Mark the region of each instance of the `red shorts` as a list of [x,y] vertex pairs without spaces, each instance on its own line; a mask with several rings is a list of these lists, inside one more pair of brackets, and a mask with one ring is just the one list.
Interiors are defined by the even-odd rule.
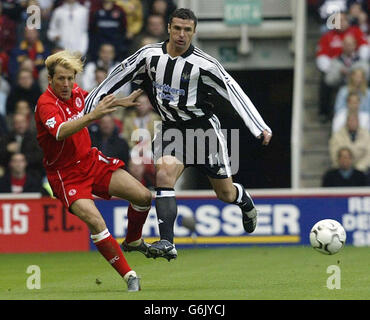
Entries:
[[94,199],[93,194],[105,199],[110,199],[109,190],[109,186],[112,174],[115,171],[119,168],[124,167],[124,162],[118,159],[105,156],[97,148],[92,148],[90,152],[82,159],[76,162],[74,165],[51,172],[47,172],[47,177],[54,194],[54,196],[61,200],[66,208],[69,208],[73,202],[79,199]]

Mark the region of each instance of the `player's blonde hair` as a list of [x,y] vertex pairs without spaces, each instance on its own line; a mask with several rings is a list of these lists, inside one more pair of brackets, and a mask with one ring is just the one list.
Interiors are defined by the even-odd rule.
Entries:
[[45,64],[48,71],[49,76],[52,77],[54,76],[56,66],[60,65],[61,66],[67,69],[72,70],[74,71],[75,75],[83,71],[83,67],[84,63],[82,59],[82,55],[79,53],[73,53],[67,50],[63,50],[51,55],[45,60]]

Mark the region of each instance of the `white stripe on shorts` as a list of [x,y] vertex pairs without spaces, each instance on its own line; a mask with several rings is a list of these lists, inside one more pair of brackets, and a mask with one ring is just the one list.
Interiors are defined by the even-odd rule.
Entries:
[[230,166],[227,146],[227,142],[221,130],[221,128],[220,123],[218,119],[214,114],[209,120],[209,121],[214,129],[219,141],[221,148],[222,152],[223,162],[225,166],[227,176],[229,177],[232,175],[231,172],[231,168]]

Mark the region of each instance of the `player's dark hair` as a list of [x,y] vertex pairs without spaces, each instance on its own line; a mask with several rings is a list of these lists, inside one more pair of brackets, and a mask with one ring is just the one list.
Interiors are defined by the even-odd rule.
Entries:
[[180,8],[178,9],[177,9],[170,15],[169,20],[169,25],[171,25],[173,18],[178,18],[186,20],[190,20],[194,21],[194,29],[196,28],[198,19],[197,18],[192,10],[185,8]]

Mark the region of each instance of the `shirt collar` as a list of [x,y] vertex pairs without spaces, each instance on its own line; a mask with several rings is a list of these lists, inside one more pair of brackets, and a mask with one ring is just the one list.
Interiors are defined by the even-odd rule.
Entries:
[[[192,54],[194,50],[194,47],[191,43],[189,47],[181,56],[181,57],[185,58]],[[166,49],[167,44],[169,41],[169,39],[167,39],[167,40],[163,42],[162,46],[162,50],[164,54],[167,54],[167,47]]]

